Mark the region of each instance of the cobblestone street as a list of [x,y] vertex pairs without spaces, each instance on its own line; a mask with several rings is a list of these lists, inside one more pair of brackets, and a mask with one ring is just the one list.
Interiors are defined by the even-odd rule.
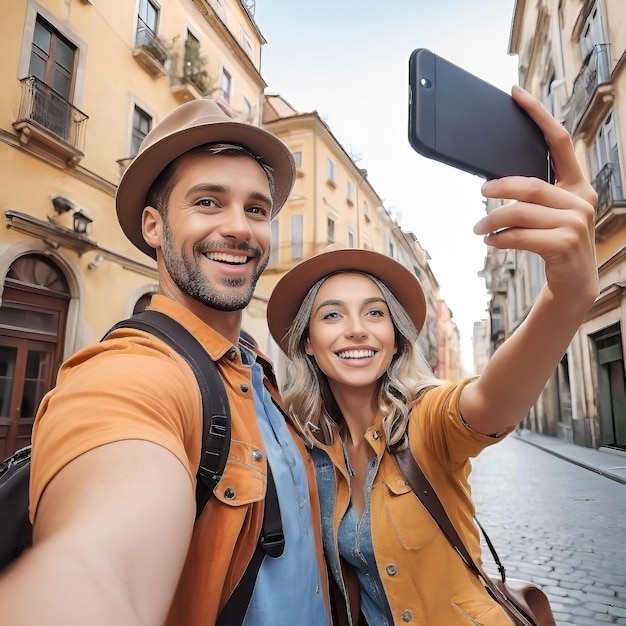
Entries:
[[[475,460],[471,479],[478,518],[486,529],[510,577],[529,579],[541,585],[549,596],[559,626],[595,626],[605,624],[626,624],[626,486],[562,459],[526,443],[515,436],[511,436],[504,441],[486,450]],[[483,554],[487,569],[495,574],[489,552],[485,545]]]

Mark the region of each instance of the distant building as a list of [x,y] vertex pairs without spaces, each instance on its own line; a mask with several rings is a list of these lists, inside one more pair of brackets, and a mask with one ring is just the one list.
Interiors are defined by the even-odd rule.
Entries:
[[[383,206],[383,202],[369,180],[366,170],[359,167],[336,138],[329,126],[316,111],[299,113],[280,95],[267,95],[263,112],[263,125],[287,144],[293,153],[297,169],[297,178],[290,199],[272,224],[272,256],[266,271],[259,281],[257,292],[260,297],[269,296],[274,286],[285,272],[300,261],[322,251],[330,244],[337,243],[347,246],[374,250],[394,258],[414,272],[423,285],[427,301],[427,321],[420,337],[420,346],[434,369],[438,365],[437,317],[438,285],[428,265],[428,255],[413,234],[404,232]],[[279,358],[278,350],[259,320],[265,319],[261,301],[257,300],[258,320],[254,332],[262,348],[275,358]],[[246,320],[246,327],[252,328],[252,321]]]
[[485,319],[474,322],[472,339],[473,351],[474,374],[481,375],[491,353],[490,349],[489,332],[489,320]]

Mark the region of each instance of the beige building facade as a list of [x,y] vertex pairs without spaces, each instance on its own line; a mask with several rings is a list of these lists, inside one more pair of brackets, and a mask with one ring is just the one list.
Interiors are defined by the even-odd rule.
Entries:
[[[578,158],[587,177],[598,193],[595,225],[600,288],[600,294],[586,320],[526,421],[529,428],[585,446],[626,449],[626,382],[624,373],[626,260],[626,200],[624,191],[626,142],[626,7],[622,0],[516,0],[513,14],[509,51],[519,56],[519,83],[542,100],[571,133]],[[490,340],[492,351],[513,331],[527,312],[545,280],[541,259],[529,253],[497,252],[490,249],[483,272],[492,298],[490,309]]]

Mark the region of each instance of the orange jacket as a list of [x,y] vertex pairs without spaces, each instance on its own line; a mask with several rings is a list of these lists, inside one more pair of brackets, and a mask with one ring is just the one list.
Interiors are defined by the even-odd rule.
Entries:
[[[145,439],[159,444],[174,453],[186,469],[194,486],[202,442],[201,399],[195,377],[184,359],[158,340],[137,330],[119,329],[104,342],[85,347],[70,358],[61,369],[57,386],[44,398],[33,432],[34,448],[30,492],[31,520],[46,485],[61,468],[82,453],[104,444],[125,439]],[[267,467],[266,456],[252,453],[264,448],[254,409],[250,372],[230,343],[182,306],[163,296],[152,298],[151,308],[167,313],[185,326],[206,348],[218,366],[226,387],[232,417],[230,454],[224,472],[207,506],[195,525],[188,554],[167,623],[172,626],[192,626],[212,624],[243,574],[253,554],[262,524]],[[328,601],[326,569],[323,558],[319,512],[313,465],[307,450],[291,428],[307,470],[313,523],[324,595]],[[259,357],[268,377],[265,384],[280,408],[270,363]],[[234,489],[235,497],[224,498],[226,488]]]
[[[380,461],[371,494],[371,532],[378,570],[391,610],[395,624],[413,623],[428,626],[510,626],[511,621],[485,590],[477,578],[464,564],[428,512],[412,492],[397,466],[394,457],[386,450],[380,415],[366,433],[366,438]],[[468,428],[459,417],[458,400],[465,381],[437,387],[426,392],[411,414],[409,432],[412,451],[439,496],[459,534],[475,559],[480,563],[480,540],[473,518],[474,511],[468,480],[470,469],[469,458],[500,439],[479,434]],[[314,451],[322,511],[324,540],[328,563],[342,598],[340,623],[357,624],[359,607],[357,578],[338,555],[337,536],[339,524],[349,504],[350,483],[341,441],[337,436],[334,446],[318,448]]]

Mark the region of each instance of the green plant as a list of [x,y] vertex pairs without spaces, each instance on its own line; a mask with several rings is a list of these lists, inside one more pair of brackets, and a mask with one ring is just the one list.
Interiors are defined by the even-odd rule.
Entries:
[[194,84],[203,95],[207,94],[211,87],[212,81],[206,68],[208,63],[207,58],[201,53],[201,49],[199,41],[192,37],[187,37],[184,47],[183,68],[183,76],[188,80]]

